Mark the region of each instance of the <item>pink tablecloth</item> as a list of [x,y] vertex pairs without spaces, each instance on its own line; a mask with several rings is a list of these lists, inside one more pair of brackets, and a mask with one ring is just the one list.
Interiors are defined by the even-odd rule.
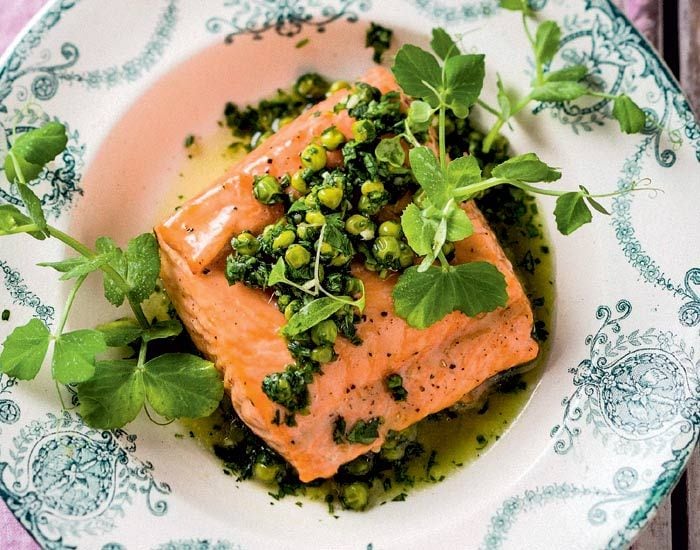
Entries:
[[[0,52],[4,51],[17,34],[27,22],[41,7],[46,0],[0,0]],[[36,550],[38,546],[9,511],[3,502],[0,502],[0,550]],[[658,21],[657,4],[655,0],[615,0],[617,4],[624,8],[626,12],[642,31],[648,34],[654,40],[655,21]]]

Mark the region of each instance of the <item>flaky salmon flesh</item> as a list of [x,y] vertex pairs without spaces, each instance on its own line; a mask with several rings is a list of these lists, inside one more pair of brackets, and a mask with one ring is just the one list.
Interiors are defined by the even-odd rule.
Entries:
[[[389,430],[399,431],[455,403],[489,378],[536,357],[539,345],[532,339],[533,315],[529,301],[506,256],[476,205],[469,201],[462,206],[473,223],[474,235],[456,244],[455,264],[479,260],[494,264],[506,278],[508,299],[506,306],[472,318],[455,311],[423,331],[411,327],[395,314],[391,295],[398,276],[382,278],[358,264],[352,267],[353,274],[365,283],[367,305],[357,330],[363,344],[356,346],[341,338],[334,343],[338,359],[323,366],[323,375],[316,375],[309,386],[310,402],[307,414],[296,413],[296,426],[272,423],[281,408],[262,391],[262,380],[294,361],[280,332],[286,321],[266,291],[226,282],[224,257],[231,252],[230,239],[245,229],[257,233],[284,214],[281,206],[264,206],[252,196],[253,175],[269,173],[277,177],[300,170],[300,151],[332,124],[350,138],[352,120],[346,112],[333,113],[333,106],[349,92],[342,90],[330,96],[265,141],[202,194],[186,203],[170,218],[155,228],[161,249],[162,281],[177,311],[197,347],[220,368],[236,412],[251,429],[296,468],[302,482],[330,477],[344,464],[369,451],[379,451]],[[335,443],[332,435],[336,418],[343,417],[349,427],[359,421],[382,416],[378,438],[370,444]],[[361,79],[385,92],[398,88],[388,70],[376,66]],[[387,375],[400,374],[408,396],[405,401],[395,401],[385,387]]]

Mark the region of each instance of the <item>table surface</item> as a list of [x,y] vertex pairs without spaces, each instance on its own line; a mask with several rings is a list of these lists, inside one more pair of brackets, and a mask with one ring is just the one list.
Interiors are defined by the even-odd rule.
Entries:
[[[612,0],[620,6],[663,55],[672,72],[678,77],[693,106],[696,113],[700,113],[700,21],[700,0]],[[696,448],[688,469],[669,498],[663,504],[655,517],[632,546],[632,550],[654,550],[679,549],[700,550],[700,448]],[[46,0],[0,0],[0,52],[2,52],[33,14],[44,4]],[[15,550],[36,550],[36,544],[17,522],[4,505],[0,502],[0,549],[11,548]]]

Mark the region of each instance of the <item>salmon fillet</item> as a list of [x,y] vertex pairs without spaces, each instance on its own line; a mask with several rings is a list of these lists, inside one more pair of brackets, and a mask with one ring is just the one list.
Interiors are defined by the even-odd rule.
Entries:
[[[335,344],[339,359],[326,365],[309,386],[310,404],[307,414],[296,413],[296,426],[273,424],[277,411],[285,411],[262,392],[262,379],[294,362],[279,331],[286,320],[271,301],[270,294],[238,283],[230,286],[225,277],[225,255],[230,252],[229,239],[245,228],[257,233],[280,216],[281,210],[260,205],[252,196],[252,174],[268,171],[276,176],[299,169],[299,152],[315,136],[334,123],[348,136],[351,121],[346,112],[335,114],[330,111],[344,91],[313,108],[261,145],[209,190],[193,200],[155,230],[162,250],[162,279],[172,301],[197,347],[221,369],[234,408],[245,423],[295,467],[302,481],[331,477],[343,464],[367,452],[379,450],[390,430],[401,430],[453,404],[484,381],[505,370],[534,358],[539,348],[531,336],[533,318],[530,305],[509,261],[473,201],[463,205],[474,226],[474,235],[456,244],[455,263],[482,260],[492,263],[506,276],[508,299],[506,307],[472,318],[455,311],[425,330],[414,329],[394,313],[391,295],[397,276],[384,279],[356,264],[352,272],[365,283],[367,305],[357,330],[363,344],[355,346],[340,337]],[[359,421],[382,416],[378,439],[368,445],[333,442],[334,420],[342,416],[349,428]],[[385,69],[375,68],[362,79],[385,91],[396,88],[393,78]],[[396,402],[387,391],[384,378],[393,373],[400,374],[408,394],[405,401]]]

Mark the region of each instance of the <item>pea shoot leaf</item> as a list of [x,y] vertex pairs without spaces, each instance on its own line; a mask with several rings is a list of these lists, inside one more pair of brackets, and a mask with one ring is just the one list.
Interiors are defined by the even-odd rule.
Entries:
[[285,263],[283,258],[279,258],[276,264],[272,268],[268,277],[267,284],[269,286],[273,286],[277,284],[287,282],[286,274]]
[[[8,181],[19,183],[27,183],[37,178],[39,174],[46,164],[51,161],[66,148],[67,138],[65,126],[57,122],[49,122],[41,127],[20,135],[13,143],[9,153],[5,159],[4,169]],[[19,166],[21,174],[16,173],[13,157]]]
[[532,99],[545,102],[560,102],[574,100],[587,94],[589,90],[580,83],[572,81],[549,81],[542,85],[534,88],[531,93]]
[[170,320],[159,321],[154,324],[144,332],[143,336],[144,342],[149,342],[153,340],[174,337],[179,335],[183,329],[181,322],[175,319],[168,319]]
[[[9,204],[0,205],[0,234],[8,233],[14,230],[18,227],[33,224],[32,220],[13,205]],[[36,239],[42,240],[46,238],[45,234],[39,231],[30,231],[29,234]]]
[[2,352],[0,356],[0,371],[10,376],[23,380],[29,380],[34,379],[41,367],[47,352],[51,336],[49,331],[45,324],[38,319],[31,319],[27,324],[17,327],[9,334],[4,342]]
[[410,103],[408,114],[408,120],[411,130],[415,132],[423,132],[428,130],[432,116],[434,112],[433,108],[426,102],[419,100],[415,100]]
[[473,231],[473,227],[471,221],[465,211],[456,204],[455,207],[449,211],[446,219],[447,225],[446,240],[452,242],[460,241],[472,235]]
[[437,208],[442,208],[451,197],[448,191],[443,174],[437,159],[432,151],[425,146],[412,148],[409,153],[409,157],[411,168],[416,179],[432,204]]
[[145,389],[142,370],[137,368],[137,362],[133,360],[115,360],[113,361],[98,361],[95,366],[95,371],[92,377],[87,381],[77,385],[77,391],[80,403],[80,413],[87,424],[97,429],[113,429],[121,427],[130,422],[136,417],[143,406],[145,397]]
[[130,295],[139,303],[148,298],[155,291],[160,271],[160,262],[158,245],[155,236],[151,233],[145,233],[134,238],[129,241],[126,252],[126,259],[128,264],[127,275],[127,282],[130,287]]
[[548,82],[570,81],[577,82],[584,78],[588,73],[588,68],[583,65],[573,65],[556,71],[550,72],[546,75],[545,80]]
[[48,235],[48,226],[42,207],[40,199],[36,195],[27,185],[19,183],[17,186],[18,191],[23,202],[32,221],[44,235]]
[[628,134],[639,133],[644,127],[646,120],[646,114],[628,95],[622,94],[614,99],[612,114],[614,118],[618,121],[621,131]]
[[224,389],[220,374],[212,363],[194,355],[181,353],[168,353],[157,357],[147,362],[144,366],[143,378],[148,401],[155,411],[162,416],[169,418],[192,418],[208,416],[217,408],[222,397]]
[[105,351],[106,347],[105,339],[100,331],[84,329],[62,334],[56,338],[52,363],[53,378],[62,384],[81,383],[91,378],[95,370],[95,356]]
[[474,316],[506,305],[508,297],[506,290],[505,278],[494,265],[486,262],[470,262],[445,269],[432,266],[423,273],[419,273],[416,267],[409,268],[400,277],[393,291],[394,306],[398,315],[406,320],[410,326],[421,329],[428,327],[441,319],[453,311],[460,311],[469,316]]
[[138,339],[144,333],[143,329],[135,319],[131,318],[123,318],[104,324],[96,326],[96,329],[102,333],[106,345],[110,347],[121,347],[126,346]]
[[531,14],[531,9],[528,4],[527,0],[500,0],[500,7],[508,10],[515,11],[519,11],[523,12],[528,15]]
[[400,168],[404,166],[406,156],[405,151],[402,145],[401,136],[397,136],[390,138],[383,138],[375,148],[375,154],[378,160],[387,163],[391,166],[398,168]]
[[541,64],[549,64],[558,50],[561,38],[561,31],[559,26],[554,20],[548,20],[541,23],[538,27],[536,33],[534,46],[536,58]]
[[450,162],[447,167],[447,178],[451,191],[459,187],[463,187],[482,181],[482,174],[477,159],[473,156],[463,156],[455,159]]
[[447,32],[442,28],[439,27],[432,30],[432,39],[430,45],[434,52],[443,60],[445,60],[451,57],[461,54],[459,48]]
[[[116,272],[124,278],[126,277],[128,267],[126,258],[122,250],[118,248],[112,239],[108,237],[99,237],[96,241],[96,248],[98,252],[110,256],[111,260],[110,265]],[[120,286],[108,275],[104,273],[103,282],[104,294],[107,300],[114,306],[119,307],[124,301],[126,296]]]
[[430,254],[432,250],[432,245],[437,227],[437,221],[424,218],[421,214],[421,209],[411,202],[404,210],[401,217],[402,228],[410,247],[418,254],[422,256]]
[[540,182],[550,182],[555,181],[561,178],[561,173],[540,160],[535,153],[527,153],[510,159],[493,168],[492,172],[492,176],[510,180],[518,180],[531,183]]
[[484,55],[479,54],[451,56],[445,63],[446,89],[446,103],[458,118],[465,118],[468,114],[468,110],[477,100],[482,90],[485,73]]
[[501,114],[504,120],[508,120],[510,118],[512,110],[512,103],[505,89],[502,81],[500,75],[497,75],[497,99],[499,106],[501,110]]
[[440,104],[440,97],[434,92],[442,86],[442,70],[436,58],[430,53],[414,45],[406,44],[397,53],[392,70],[400,86],[407,95],[423,99],[434,108]]
[[[337,299],[328,297],[323,297],[313,300],[304,306],[290,318],[283,330],[285,336],[292,337],[298,335],[330,317],[342,308],[347,304],[342,302]],[[352,299],[348,297],[338,297],[351,303]]]
[[590,223],[592,219],[592,215],[584,200],[584,193],[580,191],[566,193],[558,197],[556,203],[554,212],[558,230],[564,235],[569,235],[584,224]]
[[99,269],[104,265],[110,262],[111,258],[106,254],[99,254],[91,258],[88,258],[83,256],[71,258],[56,262],[43,262],[36,264],[43,267],[50,267],[58,271],[63,273],[59,280],[67,280],[75,278],[83,277]]

